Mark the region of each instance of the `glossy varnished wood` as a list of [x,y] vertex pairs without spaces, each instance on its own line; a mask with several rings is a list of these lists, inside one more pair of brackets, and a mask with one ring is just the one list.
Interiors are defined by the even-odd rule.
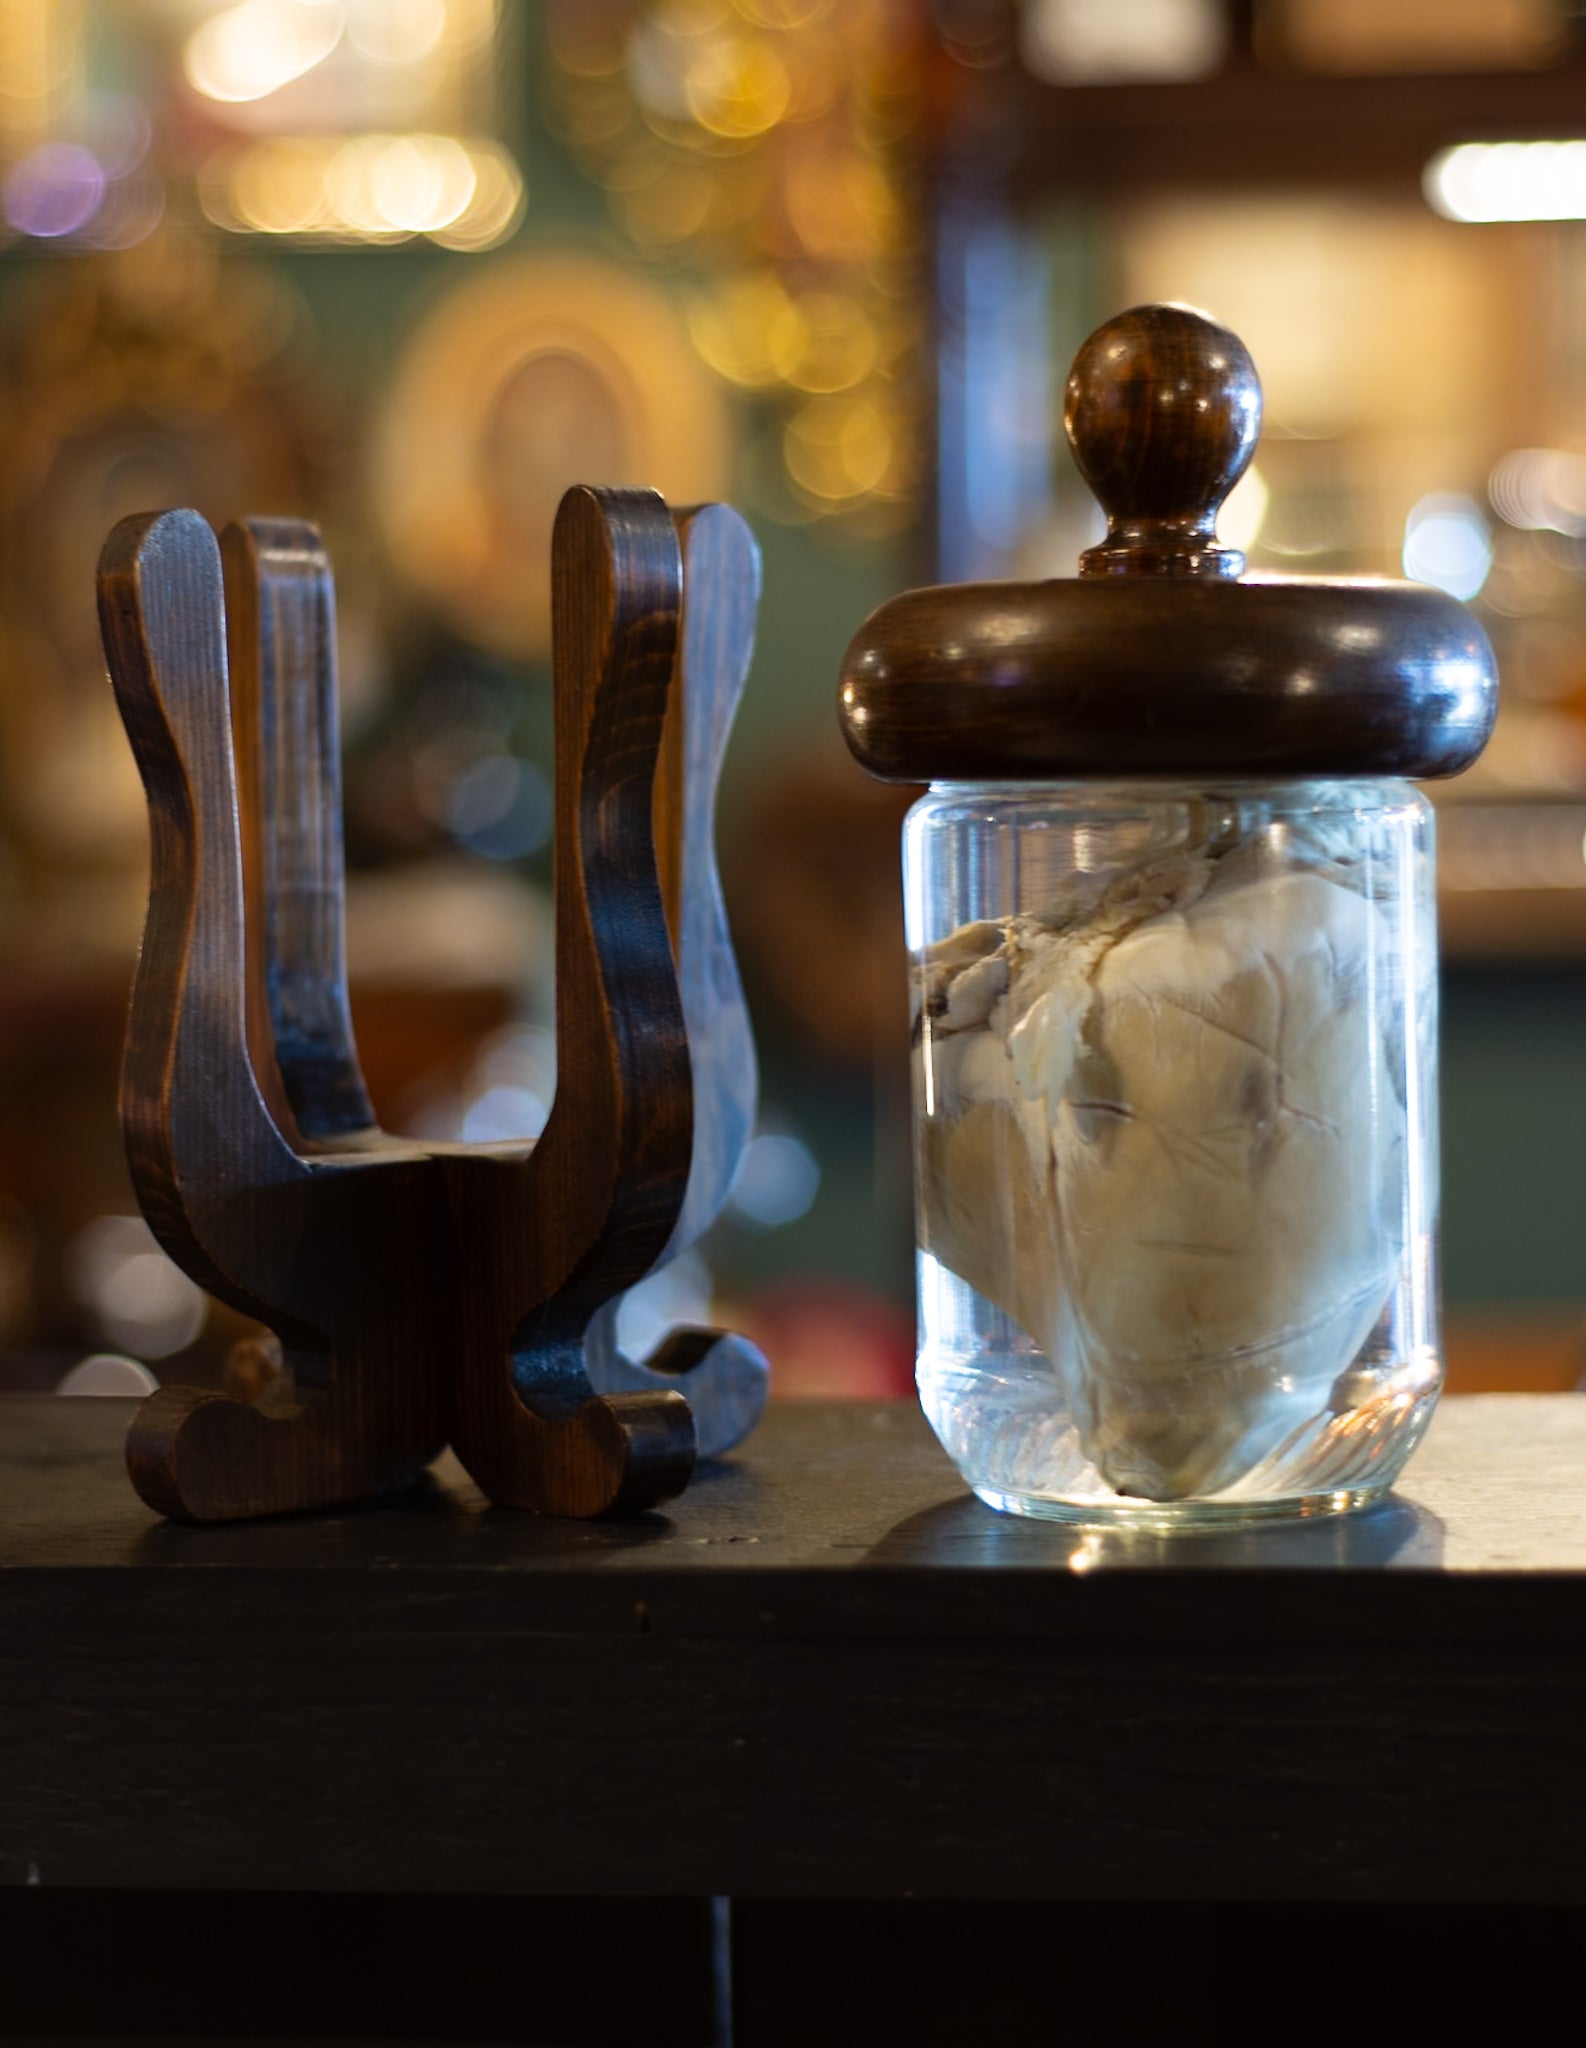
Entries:
[[[301,1145],[378,1149],[398,1142],[377,1131],[356,1055],[346,986],[333,577],[320,535],[304,522],[252,519],[222,534],[248,907],[251,1037],[261,1087],[278,1080],[277,1118]],[[714,845],[715,803],[723,755],[752,655],[760,576],[758,548],[740,515],[719,504],[674,514],[684,559],[680,626],[654,789],[656,847],[668,925],[678,969],[693,1077],[690,1170],[683,1208],[659,1264],[692,1245],[720,1212],[751,1133],[756,1097],[755,1049],[723,906]],[[764,1408],[769,1368],[749,1340],[725,1330],[680,1330],[647,1362],[630,1360],[616,1343],[617,1299],[593,1318],[584,1341],[584,1366],[597,1393],[686,1392],[702,1454],[715,1455],[745,1437]]]
[[840,684],[840,718],[850,749],[870,773],[895,782],[1061,780],[1067,777],[1401,775],[1424,779],[1452,775],[1471,763],[1488,738],[1496,709],[1496,668],[1486,635],[1465,608],[1435,590],[1395,583],[1216,582],[1123,578],[950,586],[907,592],[883,605],[862,625],[846,653]]
[[[683,567],[678,681],[670,694],[656,786],[655,825],[658,866],[678,970],[692,1069],[693,1105],[692,1157],[684,1200],[661,1264],[695,1244],[722,1211],[751,1136],[757,1101],[757,1068],[753,1036],[726,917],[715,853],[715,810],[722,760],[752,656],[760,582],[760,553],[746,522],[728,505],[712,505],[676,513]],[[715,1456],[741,1441],[757,1423],[766,1402],[770,1375],[763,1354],[742,1334],[693,1327],[673,1333],[647,1361],[629,1358],[616,1342],[618,1303],[612,1302],[590,1324],[585,1357],[591,1381],[601,1391],[656,1391],[681,1386],[693,1411],[700,1456]]]
[[1076,356],[1064,411],[1078,464],[1109,515],[1108,538],[1082,556],[1080,579],[953,586],[908,592],[877,609],[856,633],[842,664],[839,717],[850,748],[870,773],[899,782],[1029,780],[1147,776],[1208,778],[1391,775],[1428,779],[1458,773],[1482,750],[1496,714],[1497,673],[1489,642],[1465,607],[1435,589],[1387,581],[1238,581],[1244,557],[1215,541],[1216,511],[1253,451],[1261,407],[1256,371],[1238,338],[1192,308],[1137,307],[1102,326]]
[[[493,1498],[557,1514],[645,1507],[686,1482],[696,1444],[683,1374],[713,1402],[718,1440],[742,1433],[764,1399],[764,1361],[724,1333],[685,1333],[662,1364],[604,1399],[585,1370],[591,1320],[668,1252],[697,1167],[696,1230],[722,1201],[752,1114],[753,1068],[704,1067],[725,1098],[697,1131],[683,1005],[659,881],[653,820],[668,707],[687,685],[679,650],[681,560],[671,514],[653,492],[570,492],[556,530],[558,1093],[546,1135],[534,1146],[411,1145],[376,1128],[353,1042],[344,971],[332,577],[318,534],[298,522],[256,521],[227,530],[225,553],[242,803],[239,829],[216,544],[196,514],[128,521],[108,544],[100,587],[112,673],[150,797],[156,880],[129,1041],[124,1107],[135,1185],[165,1246],[194,1277],[280,1334],[284,1369],[256,1401],[165,1389],[140,1411],[128,1454],[139,1491],[164,1513],[195,1520],[238,1518],[349,1500],[408,1480],[449,1434]],[[721,746],[748,659],[756,563],[742,523],[707,507],[700,533],[699,733],[678,724],[674,918],[699,1025],[718,998],[721,1060],[741,1060],[747,1028],[715,884],[709,816]],[[707,631],[716,578],[748,569],[747,600]]]
[[1216,542],[1216,521],[1221,505],[1247,466],[1256,446],[1261,420],[1261,390],[1254,365],[1239,338],[1186,306],[1154,305],[1132,309],[1105,324],[1078,351],[1065,390],[1064,422],[1077,465],[1109,520],[1108,536],[1080,557],[1080,574],[1239,576],[1245,568],[1244,554]]
[[334,589],[330,560],[317,529],[303,520],[253,519],[230,524],[220,536],[228,633],[228,655],[244,857],[250,1039],[257,1076],[279,1122],[300,1144],[340,1139],[373,1128],[376,1121],[357,1058],[348,995],[344,935],[344,871]]
[[1445,1400],[1399,1494],[1361,1515],[1185,1538],[1098,1536],[996,1516],[969,1498],[914,1406],[773,1405],[750,1458],[724,1463],[668,1511],[629,1522],[564,1523],[494,1512],[449,1462],[403,1504],[233,1529],[165,1529],[124,1488],[117,1453],[126,1403],[33,1399],[0,1403],[0,1882],[84,1885],[369,1891],[1163,1900],[1583,1901],[1577,1815],[1586,1791],[1586,1405],[1574,1396]]
[[220,556],[212,533],[196,513],[176,512],[124,520],[110,537],[100,566],[100,612],[113,683],[149,798],[152,847],[151,901],[130,1017],[122,1083],[122,1113],[133,1185],[159,1242],[196,1281],[281,1336],[288,1370],[258,1405],[195,1389],[163,1388],[140,1409],[126,1448],[132,1479],[149,1503],[176,1517],[207,1520],[294,1510],[363,1496],[408,1481],[443,1442],[439,1383],[413,1363],[439,1337],[435,1292],[422,1283],[427,1249],[444,1223],[433,1175],[416,1147],[382,1158],[377,1175],[357,1155],[302,1159],[281,1133],[256,1084],[247,1047],[241,861],[228,703]]
[[652,807],[664,724],[676,675],[682,568],[670,512],[655,493],[575,490],[563,500],[553,536],[553,638],[556,702],[556,1003],[559,1080],[546,1130],[532,1148],[456,1149],[444,1166],[458,1261],[457,1323],[448,1378],[451,1443],[492,1500],[573,1515],[644,1506],[681,1490],[693,1466],[697,1442],[687,1401],[673,1389],[596,1397],[584,1369],[584,1336],[599,1309],[651,1269],[672,1236],[684,1201],[692,1154],[692,1092],[686,1028],[657,869]]

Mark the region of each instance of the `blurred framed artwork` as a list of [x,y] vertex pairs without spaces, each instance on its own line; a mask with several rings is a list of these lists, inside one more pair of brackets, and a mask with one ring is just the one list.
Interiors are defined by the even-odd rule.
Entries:
[[695,352],[671,299],[653,283],[595,255],[547,253],[497,261],[453,287],[418,328],[398,369],[374,439],[371,479],[376,516],[398,576],[463,640],[518,659],[543,656],[550,636],[549,542],[556,506],[570,483],[648,485],[680,505],[722,497],[729,490],[731,434],[727,400]]

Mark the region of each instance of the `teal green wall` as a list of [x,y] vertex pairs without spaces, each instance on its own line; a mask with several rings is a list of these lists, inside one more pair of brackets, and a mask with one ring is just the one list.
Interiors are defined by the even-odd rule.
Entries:
[[1448,968],[1444,977],[1441,1069],[1443,1114],[1443,1257],[1445,1296],[1452,1305],[1574,1302],[1586,1295],[1586,962],[1544,967]]

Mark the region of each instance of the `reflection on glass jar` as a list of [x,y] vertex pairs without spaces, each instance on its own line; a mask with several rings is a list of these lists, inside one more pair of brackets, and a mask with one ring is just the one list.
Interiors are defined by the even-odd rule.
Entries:
[[1187,786],[938,786],[912,811],[905,838],[907,920],[913,970],[922,1400],[939,1436],[983,1499],[1028,1513],[1152,1524],[1350,1505],[1389,1486],[1426,1425],[1441,1379],[1436,1324],[1435,949],[1431,809],[1405,782],[1373,780]]

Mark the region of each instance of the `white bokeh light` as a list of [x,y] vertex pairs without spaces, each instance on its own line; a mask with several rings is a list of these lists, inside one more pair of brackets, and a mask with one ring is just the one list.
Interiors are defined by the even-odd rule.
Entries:
[[1492,565],[1492,544],[1486,521],[1473,499],[1459,494],[1431,494],[1418,501],[1407,517],[1402,559],[1404,574],[1412,580],[1433,586],[1466,603],[1481,591]]

